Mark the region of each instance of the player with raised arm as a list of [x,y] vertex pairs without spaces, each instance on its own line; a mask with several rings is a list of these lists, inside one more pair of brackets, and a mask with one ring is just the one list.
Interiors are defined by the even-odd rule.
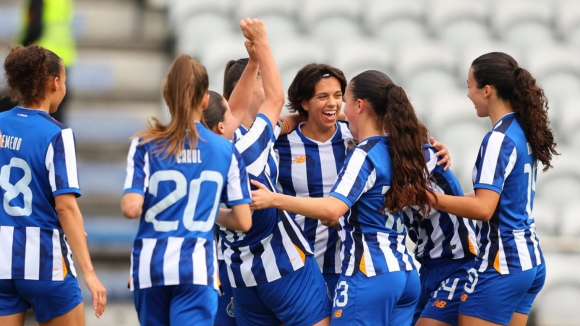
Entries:
[[[216,221],[230,229],[246,231],[251,227],[251,215],[248,205],[250,201],[248,181],[244,162],[231,142],[213,133],[203,125],[202,111],[208,104],[208,78],[205,68],[187,55],[180,55],[175,60],[166,78],[163,94],[171,115],[170,123],[164,125],[154,117],[148,129],[139,133],[132,142],[127,161],[127,175],[122,203],[123,214],[128,218],[142,217],[132,253],[131,286],[140,323],[144,325],[213,325],[217,307],[217,266],[213,228]],[[220,202],[224,202],[232,210],[218,216]]]
[[459,325],[525,325],[535,297],[542,288],[545,280],[545,263],[536,232],[532,214],[538,163],[542,163],[545,171],[551,167],[552,155],[558,155],[547,113],[547,100],[529,71],[520,67],[512,57],[504,53],[494,52],[480,56],[472,62],[468,75],[468,96],[474,104],[478,117],[489,117],[493,127],[483,139],[474,168],[473,181],[475,192],[464,198],[439,194],[432,200],[437,209],[478,221],[480,231],[478,256],[473,267],[468,272],[468,281],[463,290],[459,321]]
[[78,180],[73,130],[48,115],[56,111],[66,92],[66,72],[61,59],[54,53],[36,45],[12,48],[4,63],[9,90],[13,98],[22,105],[0,114],[0,124],[2,128],[2,148],[0,152],[0,182],[4,203],[0,211],[0,326],[23,326],[25,319],[26,310],[32,307],[37,321],[43,325],[85,325],[84,306],[73,262],[73,252],[81,269],[84,280],[93,297],[92,305],[98,318],[103,314],[106,303],[106,291],[95,274],[88,250],[82,215],[75,199],[81,194]]

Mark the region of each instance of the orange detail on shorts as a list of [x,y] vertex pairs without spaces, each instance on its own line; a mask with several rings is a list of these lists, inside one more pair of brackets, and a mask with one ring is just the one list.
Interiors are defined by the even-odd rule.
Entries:
[[469,238],[467,239],[468,241],[468,245],[469,251],[473,254],[477,256],[477,251],[474,246],[472,242],[471,242]]
[[501,275],[500,266],[500,262],[499,264],[500,256],[500,252],[498,251],[494,260],[494,269],[500,273]]
[[339,309],[335,311],[333,315],[333,318],[340,318],[342,315],[342,309]]
[[64,257],[63,255],[62,260],[63,276],[63,281],[64,279],[68,273],[68,269],[67,269]]
[[298,252],[303,263],[305,263],[305,255],[303,251],[298,248],[298,246],[294,245],[294,246]]
[[361,260],[359,266],[359,270],[366,276],[368,276],[367,273],[365,264],[364,251],[361,256]]
[[468,296],[466,293],[463,293],[460,298],[461,301],[465,302],[467,300]]
[[431,305],[436,307],[439,308],[444,308],[446,306],[447,302],[443,300],[437,300]]

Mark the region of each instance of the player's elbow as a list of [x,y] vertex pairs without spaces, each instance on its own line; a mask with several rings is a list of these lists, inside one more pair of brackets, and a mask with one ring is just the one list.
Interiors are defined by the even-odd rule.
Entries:
[[333,223],[337,222],[344,213],[337,207],[333,206],[327,206],[325,209],[325,216],[324,220],[328,223]]
[[244,232],[248,232],[252,226],[252,218],[251,209],[250,211],[249,205],[241,205],[236,207],[235,207],[233,211],[235,215],[236,226],[235,229]]
[[139,194],[132,193],[128,193],[123,196],[121,203],[121,209],[122,213],[125,217],[129,219],[133,219],[138,217],[142,215],[143,196]]
[[138,217],[141,215],[142,209],[142,208],[137,206],[137,205],[132,204],[134,205],[122,205],[122,213],[125,217],[129,219],[133,219]]

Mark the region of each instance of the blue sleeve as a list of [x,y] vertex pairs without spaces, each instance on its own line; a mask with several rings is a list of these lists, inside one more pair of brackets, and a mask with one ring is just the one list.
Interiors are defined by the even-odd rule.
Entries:
[[250,175],[257,177],[261,175],[268,161],[269,151],[275,140],[274,130],[273,129],[270,120],[262,114],[258,114],[252,126],[248,132],[236,140],[235,146],[242,157],[246,165],[247,171]]
[[233,150],[230,166],[228,170],[227,180],[227,184],[222,193],[222,202],[226,204],[229,207],[244,204],[249,204],[252,202],[251,197],[249,179],[246,170],[245,164],[241,156],[232,144]]
[[74,134],[70,128],[62,130],[56,135],[52,139],[47,152],[46,164],[48,169],[49,181],[51,185],[53,196],[70,193],[74,194],[78,197],[81,193],[79,185],[78,174],[76,159]]
[[361,195],[367,191],[374,185],[375,177],[375,170],[373,165],[368,158],[366,152],[358,148],[356,148],[347,158],[345,164],[340,172],[334,185],[329,195],[335,197],[345,202],[351,208]]
[[512,170],[516,162],[517,156],[517,151],[514,141],[503,133],[494,131],[489,134],[484,138],[476,164],[477,173],[474,182],[474,189],[482,188],[491,190],[501,194],[505,180]]
[[127,173],[124,186],[124,193],[137,193],[144,195],[148,185],[149,173],[148,154],[144,146],[139,145],[140,139],[133,139],[127,158]]

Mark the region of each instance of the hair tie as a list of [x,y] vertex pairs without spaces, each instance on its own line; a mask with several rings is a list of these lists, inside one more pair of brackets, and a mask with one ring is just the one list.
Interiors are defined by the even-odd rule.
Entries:
[[393,88],[395,86],[397,86],[393,83],[389,84],[386,88],[386,93],[388,93],[392,87]]
[[323,78],[330,77],[330,73],[323,73],[321,78]]
[[515,77],[517,77],[520,73],[522,69],[523,68],[517,67],[514,72]]

